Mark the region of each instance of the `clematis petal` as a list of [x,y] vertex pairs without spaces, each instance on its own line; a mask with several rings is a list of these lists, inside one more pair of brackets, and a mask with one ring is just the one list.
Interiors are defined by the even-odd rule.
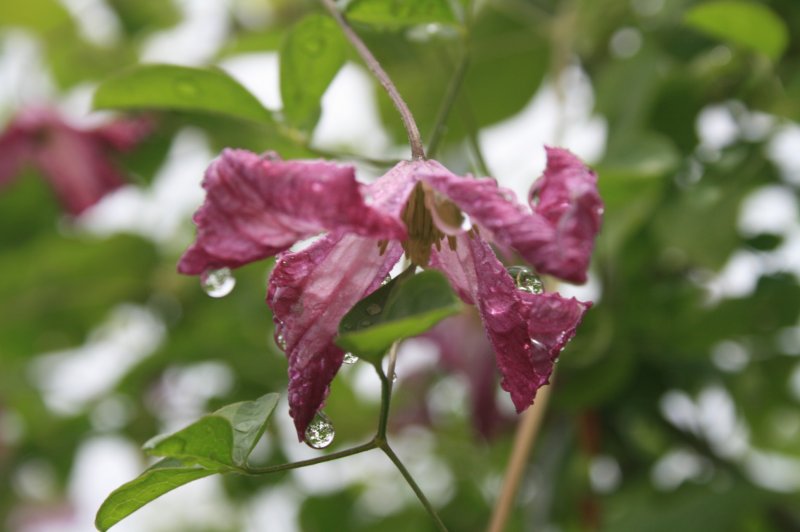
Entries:
[[[513,247],[527,260],[536,266],[544,260],[541,254],[542,247],[554,239],[555,231],[551,224],[543,217],[530,211],[528,207],[518,202],[512,191],[499,187],[495,180],[487,178],[463,178],[455,175],[435,161],[427,161],[418,167],[418,177],[436,191],[446,197],[471,218],[472,224],[478,224],[484,236],[503,245]],[[447,234],[454,234],[447,227],[440,227]]]
[[603,205],[597,189],[597,176],[576,157],[565,149],[547,147],[547,166],[543,175],[531,188],[529,200],[534,212],[547,219],[555,230],[555,237],[543,247],[540,261],[535,264],[541,272],[550,273],[572,282],[581,283],[586,282],[586,274],[596,235],[600,230]]
[[573,335],[589,305],[573,299],[565,299],[555,294],[534,295],[518,290],[512,280],[487,243],[480,238],[463,235],[457,237],[457,245],[455,250],[443,246],[442,250],[432,252],[431,266],[441,270],[450,280],[457,292],[468,302],[476,302],[487,334],[494,348],[497,364],[502,376],[501,386],[509,392],[518,413],[532,404],[537,390],[548,381],[554,362],[562,348]]
[[284,346],[289,362],[288,401],[299,439],[303,441],[306,428],[326,397],[329,385],[342,363],[343,353],[332,341],[337,333],[339,322],[355,303],[376,289],[402,255],[402,248],[398,242],[389,242],[383,254],[375,240],[342,231],[338,231],[328,235],[304,250],[296,253],[288,252],[280,255],[269,282],[267,301],[273,311],[278,342]]
[[[471,221],[487,232],[488,238],[502,245],[514,248],[541,273],[547,273],[572,282],[583,283],[596,236],[599,230],[603,206],[597,190],[597,176],[571,153],[563,149],[547,148],[548,166],[543,176],[532,191],[532,197],[538,195],[538,203],[531,203],[533,211],[518,202],[512,191],[499,187],[493,179],[467,179],[456,176],[435,161],[418,162],[418,178],[451,201],[470,217]],[[446,227],[440,227],[445,233],[452,234]]]
[[322,161],[282,161],[269,156],[260,156],[248,151],[227,149],[207,170],[203,184],[207,192],[206,201],[193,217],[198,229],[197,240],[182,257],[178,268],[181,273],[199,274],[210,268],[235,267],[274,255],[286,249],[299,240],[313,236],[327,230],[342,230],[377,239],[404,238],[406,229],[399,218],[367,205],[364,199],[365,186],[356,181],[353,168]]
[[79,129],[72,126],[53,110],[42,108],[28,108],[15,117],[0,137],[0,184],[7,182],[27,163],[36,166],[50,183],[66,210],[74,215],[78,215],[124,183],[124,178],[111,159],[112,153],[130,150],[152,131],[152,123],[147,119],[117,120],[93,129]]

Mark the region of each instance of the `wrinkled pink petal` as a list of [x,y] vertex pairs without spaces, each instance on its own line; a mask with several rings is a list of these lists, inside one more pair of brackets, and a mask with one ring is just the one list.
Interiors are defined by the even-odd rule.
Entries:
[[589,305],[573,299],[565,299],[555,294],[534,295],[518,290],[512,280],[487,243],[478,237],[471,238],[466,234],[457,237],[457,247],[455,251],[445,246],[432,254],[431,265],[445,274],[459,294],[469,294],[468,302],[476,302],[487,334],[494,348],[497,364],[502,376],[501,386],[509,392],[518,413],[532,404],[537,390],[547,382],[559,352],[572,336]]
[[463,178],[455,175],[435,161],[417,162],[417,177],[458,206],[484,232],[486,237],[500,245],[514,248],[541,273],[547,273],[572,282],[584,283],[595,237],[599,230],[603,205],[597,192],[596,175],[567,150],[548,148],[548,166],[542,179],[537,182],[538,204],[532,205],[533,211],[518,202],[511,191],[497,186],[494,180],[485,178],[481,179]]
[[245,151],[228,149],[207,170],[203,184],[207,192],[206,201],[193,217],[198,228],[197,240],[181,259],[178,271],[188,274],[200,274],[209,268],[235,267],[274,255],[298,241],[328,230],[343,230],[374,239],[395,239],[405,237],[405,228],[400,219],[367,205],[364,198],[365,186],[355,181],[354,168],[321,161],[282,161]]
[[391,242],[382,255],[374,239],[338,231],[325,237],[302,251],[294,253],[288,252],[279,256],[269,282],[267,301],[272,309],[276,326],[276,336],[285,347],[289,363],[288,401],[299,439],[303,441],[306,428],[316,412],[320,409],[327,394],[329,385],[342,363],[343,353],[333,342],[340,320],[358,301],[376,289],[403,253],[398,242]]
[[597,176],[576,157],[565,149],[547,147],[547,166],[543,175],[531,189],[529,200],[534,211],[549,221],[555,231],[555,237],[544,246],[541,252],[541,260],[535,264],[539,271],[552,274],[572,282],[581,283],[586,282],[586,272],[594,245],[594,240],[600,229],[603,210],[603,204],[597,189]]

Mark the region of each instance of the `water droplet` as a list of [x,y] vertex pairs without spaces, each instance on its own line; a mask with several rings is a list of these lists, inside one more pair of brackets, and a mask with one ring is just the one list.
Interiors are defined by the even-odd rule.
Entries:
[[305,443],[309,446],[315,449],[323,449],[330,445],[334,439],[335,435],[335,430],[333,425],[323,412],[319,410],[309,424],[305,432]]
[[546,346],[540,341],[534,338],[531,338],[531,343],[534,348],[538,350],[545,351],[547,350]]
[[351,365],[354,364],[359,361],[359,358],[351,353],[347,351],[344,355],[343,362],[345,364]]
[[544,292],[544,285],[540,278],[529,268],[522,266],[512,266],[506,269],[514,281],[517,288],[522,291],[534,294],[540,294]]
[[398,376],[396,372],[394,372],[391,378],[392,382],[396,382],[398,378]]
[[174,89],[180,96],[189,98],[193,98],[197,96],[202,92],[196,82],[190,78],[178,78],[174,83]]
[[462,211],[461,216],[462,214],[461,230],[467,232],[471,230],[473,226],[471,219],[468,214],[467,214]]
[[276,335],[275,339],[276,343],[281,350],[285,351],[287,346],[287,343],[285,338],[282,332],[280,332]]
[[373,324],[372,323],[370,320],[364,319],[359,322],[359,326],[360,328],[364,328],[368,327]]
[[372,303],[374,304],[371,304],[365,309],[367,314],[374,316],[380,313],[382,309],[380,305],[376,304]]
[[392,278],[388,273],[381,283],[381,286],[384,286],[388,284],[392,281]]
[[236,280],[228,267],[214,270],[208,270],[201,275],[201,285],[204,291],[210,296],[216,298],[220,298],[226,296],[232,291],[236,284]]

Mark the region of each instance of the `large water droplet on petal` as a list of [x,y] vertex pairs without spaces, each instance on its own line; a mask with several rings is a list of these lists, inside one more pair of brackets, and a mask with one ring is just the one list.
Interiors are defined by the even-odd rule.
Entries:
[[540,294],[544,292],[544,285],[540,278],[529,268],[522,266],[512,266],[507,268],[508,273],[509,273],[514,281],[517,288],[522,291],[534,294]]
[[203,290],[210,296],[216,298],[220,298],[226,296],[232,291],[236,284],[236,280],[228,267],[214,270],[208,270],[202,274],[200,279]]
[[278,333],[275,338],[276,343],[281,350],[285,351],[287,346],[287,343],[283,333]]
[[538,350],[545,351],[547,350],[546,346],[540,341],[534,338],[531,338],[531,343],[534,348]]
[[343,359],[343,363],[346,364],[350,365],[354,364],[359,361],[359,358],[351,353],[347,351],[344,355]]
[[380,313],[382,309],[380,305],[374,303],[372,304],[371,304],[365,309],[367,314],[374,316]]
[[309,424],[305,432],[305,441],[307,445],[315,449],[322,449],[328,447],[334,439],[335,435],[335,430],[333,425],[323,412],[319,410]]

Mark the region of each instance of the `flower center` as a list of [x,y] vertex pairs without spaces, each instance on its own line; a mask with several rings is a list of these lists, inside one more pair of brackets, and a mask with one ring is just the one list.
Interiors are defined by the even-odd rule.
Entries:
[[[457,207],[447,200],[440,200],[434,197],[434,192],[420,182],[415,187],[410,197],[402,216],[408,231],[408,238],[401,243],[406,254],[413,263],[423,267],[427,266],[430,258],[431,246],[435,245],[437,250],[441,250],[441,241],[446,235],[435,225],[429,206],[435,208],[439,219],[448,224],[454,219],[462,216]],[[454,236],[447,236],[448,242],[451,249],[456,250],[456,241]]]

